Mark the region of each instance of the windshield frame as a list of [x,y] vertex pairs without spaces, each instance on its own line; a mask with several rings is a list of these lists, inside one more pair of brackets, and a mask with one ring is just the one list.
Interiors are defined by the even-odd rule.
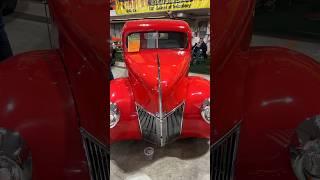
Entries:
[[184,35],[186,41],[185,42],[185,47],[181,48],[160,48],[158,47],[159,43],[159,36],[157,36],[156,40],[155,38],[156,42],[156,47],[154,48],[140,48],[138,52],[146,50],[167,50],[175,50],[177,51],[186,50],[190,49],[190,45],[189,40],[188,33],[180,31],[158,31],[154,30],[156,31],[142,31],[132,32],[127,35],[125,39],[126,42],[125,42],[124,46],[127,53],[128,53],[128,39],[130,35],[138,33],[138,34],[145,33],[157,33],[159,35],[161,33],[180,33]]

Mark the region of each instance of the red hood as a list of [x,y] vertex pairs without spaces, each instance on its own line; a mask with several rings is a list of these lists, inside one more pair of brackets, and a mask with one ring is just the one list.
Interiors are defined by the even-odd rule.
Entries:
[[184,77],[186,77],[189,69],[190,57],[190,51],[166,50],[144,50],[138,53],[127,53],[125,58],[129,73],[130,80],[132,81],[133,89],[134,94],[136,102],[141,105],[149,111],[154,113],[159,111],[159,104],[158,81],[158,63],[157,56],[159,57],[160,63],[160,73],[162,97],[163,111],[168,112],[171,110],[183,101],[183,96],[185,88]]

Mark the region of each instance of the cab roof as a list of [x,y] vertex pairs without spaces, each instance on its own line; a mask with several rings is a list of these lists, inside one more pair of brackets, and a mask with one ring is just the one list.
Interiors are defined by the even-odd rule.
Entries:
[[126,22],[123,28],[122,35],[122,37],[126,37],[128,35],[135,32],[140,32],[159,31],[168,31],[183,32],[188,34],[189,38],[191,37],[191,30],[189,26],[186,22],[181,20],[161,19],[148,19],[146,20],[135,20]]

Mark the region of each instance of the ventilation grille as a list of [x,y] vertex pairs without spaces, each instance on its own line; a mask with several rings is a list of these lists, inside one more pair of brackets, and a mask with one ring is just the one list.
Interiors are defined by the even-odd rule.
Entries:
[[86,131],[83,129],[81,129],[81,133],[83,138],[83,143],[86,155],[90,173],[91,179],[92,180],[109,180],[110,175],[109,166],[109,160],[110,158],[106,146],[101,143],[95,138]]
[[183,119],[184,103],[182,103],[173,110],[170,112],[164,115],[162,122],[158,116],[148,112],[139,105],[136,106],[139,120],[140,128],[142,135],[144,139],[145,140],[151,143],[161,146],[163,146],[175,140],[180,136],[182,127]]
[[225,136],[211,147],[211,180],[233,180],[234,178],[234,174],[235,162],[237,154],[238,145],[240,132],[240,126],[238,125],[234,128]]

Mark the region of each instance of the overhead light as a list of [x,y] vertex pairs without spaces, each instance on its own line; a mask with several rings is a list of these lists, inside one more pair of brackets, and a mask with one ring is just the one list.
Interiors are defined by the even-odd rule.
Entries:
[[176,17],[181,18],[187,18],[191,17],[187,14],[182,12],[178,12],[177,14],[176,12]]
[[185,17],[186,15],[184,13],[180,12],[179,13],[178,12],[176,16],[179,17]]
[[144,19],[157,19],[166,18],[166,16],[155,16],[151,17],[147,17]]
[[117,16],[116,11],[114,10],[110,10],[110,17]]
[[128,20],[140,20],[144,18],[142,18],[128,18]]
[[139,26],[143,27],[147,27],[151,25],[149,24],[144,23],[139,25]]
[[111,21],[127,21],[129,19],[111,19]]

